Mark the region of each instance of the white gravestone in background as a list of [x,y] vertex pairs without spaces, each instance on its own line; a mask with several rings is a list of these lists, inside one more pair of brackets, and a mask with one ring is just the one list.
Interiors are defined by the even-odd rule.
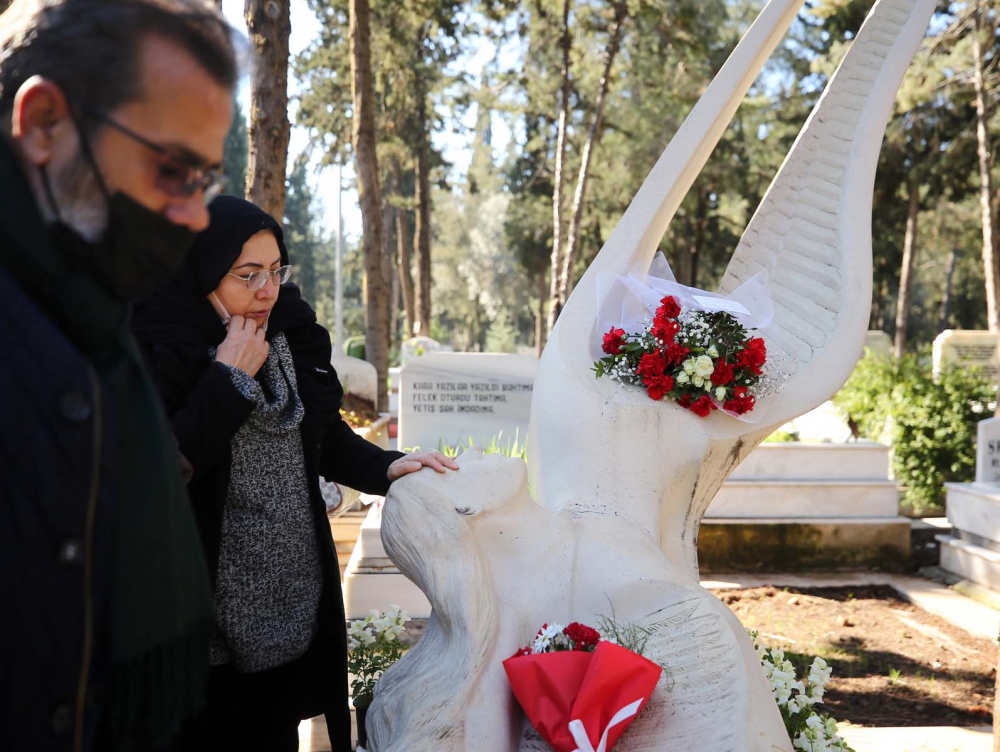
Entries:
[[538,361],[532,357],[501,354],[445,353],[429,353],[411,361],[401,369],[398,446],[405,448],[437,449],[441,443],[453,447],[466,447],[470,439],[479,446],[486,446],[502,432],[500,443],[504,446],[515,439],[523,446],[529,422],[534,379]]
[[995,380],[999,372],[996,349],[998,338],[996,333],[982,330],[945,330],[935,338],[933,345],[933,364],[934,374],[938,373],[944,364],[953,363],[967,367],[979,367],[988,378]]
[[374,366],[366,361],[346,355],[332,355],[331,364],[334,368],[345,393],[357,396],[375,405],[377,396],[377,372]]
[[677,210],[762,67],[798,14],[803,0],[773,0],[766,5],[672,139],[563,309],[544,350],[535,379],[527,467],[520,460],[466,453],[457,472],[438,474],[424,469],[394,482],[384,508],[382,539],[387,554],[426,594],[434,610],[420,641],[380,677],[366,720],[371,752],[539,752],[548,749],[518,711],[501,663],[532,638],[543,622],[594,622],[602,614],[639,625],[650,635],[646,656],[667,668],[651,700],[616,746],[617,752],[790,752],[793,748],[750,640],[733,612],[699,585],[696,544],[701,518],[726,477],[772,430],[830,398],[848,378],[863,347],[870,311],[872,275],[871,234],[872,189],[880,147],[900,82],[936,8],[936,0],[877,0],[742,235],[720,285],[725,296],[759,272],[775,305],[774,321],[761,329],[771,367],[784,375],[782,390],[759,400],[751,424],[718,412],[703,419],[671,402],[652,402],[643,390],[593,376],[590,350],[599,339],[597,281],[601,274],[645,274]]
[[409,361],[427,354],[441,352],[451,352],[453,348],[429,337],[421,336],[417,336],[404,341],[401,346],[400,361],[401,366],[405,366]]
[[950,535],[939,535],[942,569],[995,590],[1000,590],[1000,418],[990,418],[979,422],[977,429],[977,448],[976,479],[975,483],[946,483],[946,513],[953,530]]
[[880,356],[891,356],[893,353],[893,344],[892,340],[887,333],[881,330],[868,330],[865,340],[865,347]]
[[983,483],[1000,483],[1000,418],[990,418],[979,422],[977,428],[977,445],[976,482]]

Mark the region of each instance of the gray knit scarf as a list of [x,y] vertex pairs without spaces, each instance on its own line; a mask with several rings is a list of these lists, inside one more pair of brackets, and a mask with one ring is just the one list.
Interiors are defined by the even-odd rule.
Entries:
[[231,369],[234,384],[256,407],[232,440],[232,464],[223,522],[218,574],[216,584],[217,628],[212,641],[211,664],[229,664],[244,672],[257,672],[288,663],[304,655],[317,631],[317,615],[322,583],[317,539],[311,511],[300,429],[304,408],[298,394],[292,357],[283,333],[272,338],[269,356],[260,373],[260,383],[241,370]]

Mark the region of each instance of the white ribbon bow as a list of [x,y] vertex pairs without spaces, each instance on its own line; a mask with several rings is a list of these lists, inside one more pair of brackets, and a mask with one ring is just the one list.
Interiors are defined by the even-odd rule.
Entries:
[[611,728],[635,716],[638,712],[643,700],[639,699],[619,710],[611,719],[608,725],[604,730],[596,750],[591,744],[583,724],[578,718],[569,722],[569,730],[578,748],[574,752],[606,752],[608,734]]

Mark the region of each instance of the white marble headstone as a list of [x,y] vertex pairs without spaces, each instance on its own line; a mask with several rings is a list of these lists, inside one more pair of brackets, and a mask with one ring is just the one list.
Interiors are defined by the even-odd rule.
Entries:
[[977,429],[977,446],[976,481],[986,483],[1000,483],[1000,418],[989,418],[979,422]]
[[345,393],[351,394],[376,404],[377,390],[377,372],[374,366],[366,361],[354,357],[343,355],[334,355],[331,359],[331,364],[336,371]]
[[401,366],[405,366],[409,362],[415,358],[420,357],[426,354],[440,352],[451,352],[452,348],[432,338],[424,336],[417,336],[404,341],[401,346],[400,359]]
[[502,354],[448,353],[428,353],[406,364],[401,371],[399,419],[399,447],[406,448],[436,449],[441,442],[452,447],[467,446],[469,439],[483,447],[502,432],[502,441],[517,439],[519,445],[525,441],[530,414],[533,383],[538,361],[532,357]]
[[866,335],[864,348],[871,350],[876,354],[882,356],[888,356],[892,354],[893,350],[893,344],[892,340],[887,333],[881,330],[869,330]]
[[983,330],[944,330],[933,342],[933,368],[936,375],[945,363],[955,363],[967,367],[979,366],[988,378],[996,379],[1000,370],[998,364],[996,351],[998,339],[997,333]]

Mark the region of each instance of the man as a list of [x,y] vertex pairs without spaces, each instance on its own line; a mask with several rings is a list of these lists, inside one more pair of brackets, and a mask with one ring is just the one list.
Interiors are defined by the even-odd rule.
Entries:
[[211,623],[211,600],[205,566],[168,425],[129,331],[129,300],[145,295],[169,278],[208,219],[205,202],[215,194],[237,71],[231,33],[213,6],[201,0],[15,0],[0,21],[0,461],[0,750],[152,749],[161,747],[202,701]]

